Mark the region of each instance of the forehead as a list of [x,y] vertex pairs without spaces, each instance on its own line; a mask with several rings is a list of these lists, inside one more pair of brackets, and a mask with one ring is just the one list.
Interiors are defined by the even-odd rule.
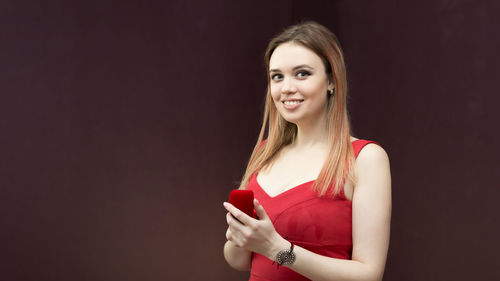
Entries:
[[309,49],[299,44],[291,42],[280,44],[276,49],[275,49],[270,59],[269,65],[270,69],[278,69],[283,70],[290,69],[296,66],[305,64],[310,66],[314,68],[324,69],[324,66],[320,57],[313,52]]

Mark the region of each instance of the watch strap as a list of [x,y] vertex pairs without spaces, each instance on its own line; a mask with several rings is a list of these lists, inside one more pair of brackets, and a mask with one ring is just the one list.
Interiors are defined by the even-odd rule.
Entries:
[[282,250],[277,254],[276,259],[277,260],[272,262],[273,266],[276,261],[277,265],[277,269],[279,269],[279,266],[281,266],[285,264],[292,264],[295,262],[296,258],[294,251],[293,253],[294,245],[294,244],[290,242],[291,244],[290,249],[286,249]]

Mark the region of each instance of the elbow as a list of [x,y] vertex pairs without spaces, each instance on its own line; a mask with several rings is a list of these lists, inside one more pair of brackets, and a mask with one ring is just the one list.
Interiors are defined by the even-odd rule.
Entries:
[[228,265],[232,268],[239,271],[249,271],[251,268],[251,266],[249,262],[243,260],[239,260],[229,257],[225,254],[224,257]]
[[240,271],[250,271],[250,266],[245,264],[233,264],[228,261],[227,261],[230,266],[234,269]]
[[364,280],[371,281],[382,281],[383,279],[384,270],[380,271],[380,270],[373,269],[369,274],[369,277]]
[[224,247],[224,257],[229,266],[230,266],[234,269],[240,271],[249,271],[251,268],[251,260],[250,256],[251,254],[245,251],[233,251],[236,249],[231,249],[231,247],[228,242]]
[[384,267],[376,266],[367,264],[363,264],[363,269],[359,271],[360,274],[356,280],[369,281],[383,281]]

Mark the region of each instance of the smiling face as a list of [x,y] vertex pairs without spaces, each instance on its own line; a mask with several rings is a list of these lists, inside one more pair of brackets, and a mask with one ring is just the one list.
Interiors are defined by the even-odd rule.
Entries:
[[328,104],[327,90],[333,89],[333,84],[329,82],[325,67],[320,57],[309,49],[296,43],[289,42],[279,45],[274,51],[269,61],[270,88],[271,96],[278,111],[284,119],[297,125],[304,123],[314,122],[323,118],[327,111],[327,102]]

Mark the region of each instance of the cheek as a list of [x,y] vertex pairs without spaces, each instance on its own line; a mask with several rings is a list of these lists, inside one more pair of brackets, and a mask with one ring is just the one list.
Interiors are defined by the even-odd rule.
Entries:
[[311,84],[306,84],[302,85],[302,92],[306,95],[312,98],[319,98],[321,97],[323,93],[326,97],[327,86],[320,83],[309,83]]
[[314,95],[318,93],[323,91],[324,88],[326,94],[326,85],[323,84],[318,81],[310,81],[310,83],[304,83],[302,86],[303,91],[306,92],[311,95]]
[[279,90],[277,86],[271,86],[270,88],[271,96],[272,98],[275,102],[280,100],[281,95]]

